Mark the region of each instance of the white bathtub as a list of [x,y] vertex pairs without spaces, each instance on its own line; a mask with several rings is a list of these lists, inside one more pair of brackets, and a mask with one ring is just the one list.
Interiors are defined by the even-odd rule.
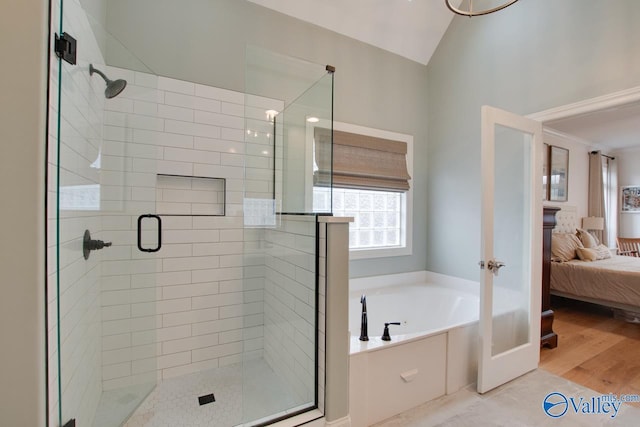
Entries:
[[[350,412],[353,427],[370,425],[425,402],[456,391],[476,381],[479,299],[479,283],[425,271],[350,280],[349,327],[351,336],[350,379]],[[367,299],[368,329],[369,341],[360,341],[361,309],[360,298],[363,293]],[[497,311],[507,313],[513,311],[513,295],[498,293]],[[400,326],[390,325],[391,341],[381,341],[385,322],[399,322]],[[500,322],[508,326],[511,322]]]
[[[478,321],[479,299],[477,282],[469,289],[450,287],[439,283],[424,283],[399,284],[350,290],[349,309],[349,327],[352,338],[351,349],[352,353],[376,348],[385,343],[380,340],[386,322],[401,322],[400,326],[390,324],[389,328],[392,339],[388,344],[396,343]],[[369,342],[362,342],[358,340],[361,330],[361,314],[362,306],[360,302],[361,295],[366,295]]]

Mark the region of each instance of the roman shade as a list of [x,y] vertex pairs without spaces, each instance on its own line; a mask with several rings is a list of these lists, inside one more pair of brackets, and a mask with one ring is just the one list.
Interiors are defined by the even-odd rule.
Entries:
[[[331,153],[331,129],[316,127],[314,131],[315,152],[314,185],[319,186],[328,186],[332,184],[337,188],[343,188],[405,192],[410,189],[409,182],[411,178],[407,169],[407,143],[403,141],[397,141],[334,130],[333,134],[333,166]],[[332,165],[333,167],[333,179],[331,180]]]

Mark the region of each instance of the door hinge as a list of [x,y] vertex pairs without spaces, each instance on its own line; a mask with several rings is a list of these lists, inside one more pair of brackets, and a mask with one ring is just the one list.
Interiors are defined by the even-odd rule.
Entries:
[[55,45],[54,49],[57,56],[72,65],[76,65],[77,41],[71,36],[67,33],[63,32],[61,36],[55,35]]

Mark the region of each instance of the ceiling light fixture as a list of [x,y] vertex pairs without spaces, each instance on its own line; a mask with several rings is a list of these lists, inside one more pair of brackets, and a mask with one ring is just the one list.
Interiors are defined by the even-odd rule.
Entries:
[[310,116],[306,118],[306,121],[310,123],[315,123],[319,122],[319,118],[318,118],[314,116]]
[[464,10],[453,6],[451,3],[452,0],[444,0],[447,7],[453,12],[459,15],[471,17],[476,16],[486,15],[503,9],[517,2],[519,0],[510,0],[503,3],[503,4],[493,8],[475,11],[473,9],[473,0],[468,0],[467,4],[468,6],[468,10]]

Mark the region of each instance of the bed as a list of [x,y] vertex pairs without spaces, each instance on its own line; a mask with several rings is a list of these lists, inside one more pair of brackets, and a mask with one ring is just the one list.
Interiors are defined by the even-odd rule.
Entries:
[[[552,260],[550,270],[550,282],[551,294],[598,304],[613,308],[616,315],[630,321],[640,323],[640,258],[626,256],[612,255],[606,251],[606,259],[586,260],[580,260],[580,251],[572,259],[571,254],[561,254],[557,247],[552,247]],[[556,225],[552,234],[552,246],[555,238],[559,241],[566,239],[573,241],[571,234],[575,234],[578,222],[575,208],[565,207],[556,213]],[[583,242],[578,238],[578,243]]]

